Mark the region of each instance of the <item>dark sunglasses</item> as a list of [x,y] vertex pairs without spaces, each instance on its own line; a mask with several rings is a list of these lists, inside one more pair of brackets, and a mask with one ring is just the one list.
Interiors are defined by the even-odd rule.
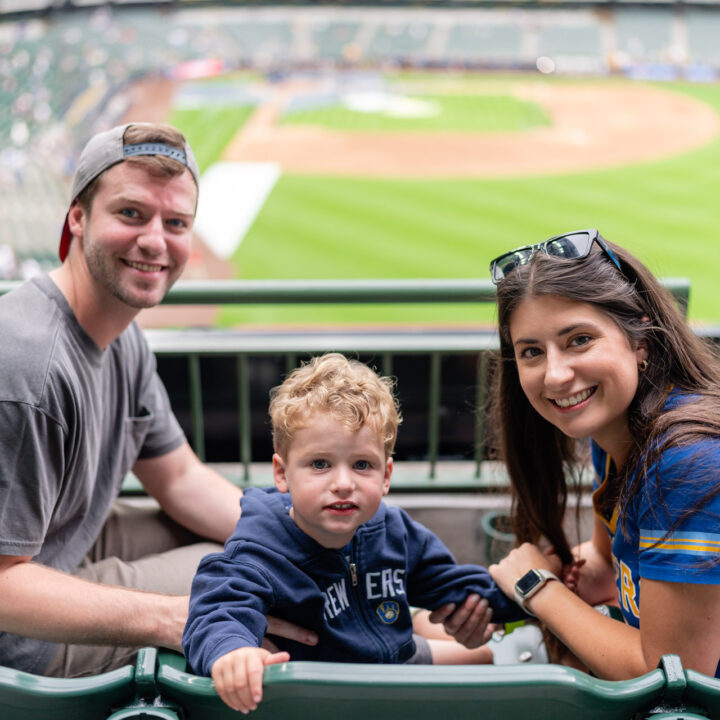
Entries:
[[556,236],[537,244],[525,246],[500,255],[490,263],[490,269],[492,281],[496,285],[510,273],[518,267],[527,264],[538,251],[551,256],[569,260],[584,258],[588,256],[595,241],[609,259],[614,263],[623,276],[627,278],[619,260],[596,229],[589,229],[576,231]]

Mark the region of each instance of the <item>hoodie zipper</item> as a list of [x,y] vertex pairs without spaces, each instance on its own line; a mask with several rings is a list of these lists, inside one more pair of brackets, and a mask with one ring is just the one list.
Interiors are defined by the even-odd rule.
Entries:
[[352,586],[355,587],[358,585],[357,574],[357,568],[356,564],[352,560],[350,554],[346,555],[346,560],[348,564],[351,580]]
[[356,588],[354,593],[357,600],[357,607],[360,616],[366,629],[379,645],[384,662],[388,662],[389,652],[390,649],[382,634],[376,630],[371,620],[368,620],[366,602],[361,591],[358,587],[358,576],[357,565],[353,560],[353,552],[356,547],[357,541],[357,537],[352,539],[350,553],[345,556],[350,576],[352,587]]

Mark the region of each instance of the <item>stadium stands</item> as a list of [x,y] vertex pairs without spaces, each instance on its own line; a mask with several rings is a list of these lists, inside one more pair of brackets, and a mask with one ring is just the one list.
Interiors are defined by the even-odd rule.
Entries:
[[461,24],[453,25],[448,35],[445,52],[448,63],[470,65],[486,63],[488,66],[515,67],[523,56],[523,29],[508,17],[499,17],[485,23]]
[[720,37],[720,17],[717,13],[699,8],[688,8],[684,15],[687,38],[687,44],[690,62],[697,65],[705,65],[713,67],[720,67],[720,47],[717,42],[717,38]]
[[313,25],[311,29],[315,55],[320,59],[342,62],[351,60],[354,46],[361,25],[360,21],[320,22]]
[[374,33],[367,49],[367,58],[372,62],[390,62],[414,60],[420,62],[427,57],[428,44],[432,30],[432,26],[424,22],[396,22],[382,23]]
[[[615,45],[618,51],[626,55],[634,62],[643,64],[660,63],[672,63],[674,59],[683,59],[681,55],[683,51],[675,46],[674,34],[675,12],[672,7],[660,7],[658,8],[618,8],[614,14],[616,37]],[[672,53],[680,53],[677,57]]]

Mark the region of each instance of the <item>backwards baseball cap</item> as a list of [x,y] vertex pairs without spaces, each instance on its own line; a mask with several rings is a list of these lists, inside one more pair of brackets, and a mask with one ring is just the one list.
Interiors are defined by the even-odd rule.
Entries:
[[[88,185],[107,169],[129,158],[139,156],[163,156],[173,159],[185,166],[190,172],[199,189],[199,172],[197,164],[189,144],[185,140],[183,149],[160,142],[145,142],[137,144],[125,144],[123,139],[127,129],[134,125],[150,126],[150,123],[128,123],[97,134],[88,141],[81,154],[73,178],[71,196],[71,205]],[[64,261],[68,253],[72,237],[66,217],[61,236],[59,251],[60,260]]]

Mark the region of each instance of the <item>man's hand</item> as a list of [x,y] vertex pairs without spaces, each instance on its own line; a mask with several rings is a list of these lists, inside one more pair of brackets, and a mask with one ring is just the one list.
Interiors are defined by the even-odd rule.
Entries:
[[316,633],[305,629],[285,620],[271,616],[266,616],[267,624],[266,636],[263,638],[262,647],[273,653],[278,653],[278,648],[267,636],[272,635],[299,642],[306,645],[313,646],[317,644],[319,639]]
[[472,592],[458,609],[454,603],[446,604],[434,610],[427,619],[434,623],[442,623],[446,632],[467,648],[471,649],[479,647],[488,642],[495,628],[490,623],[492,616],[492,610],[489,606],[487,600]]
[[264,666],[290,661],[288,652],[271,653],[262,648],[250,647],[243,647],[221,656],[212,666],[211,673],[216,689],[221,698],[229,707],[244,714],[256,709],[258,704],[262,699],[262,683]]

